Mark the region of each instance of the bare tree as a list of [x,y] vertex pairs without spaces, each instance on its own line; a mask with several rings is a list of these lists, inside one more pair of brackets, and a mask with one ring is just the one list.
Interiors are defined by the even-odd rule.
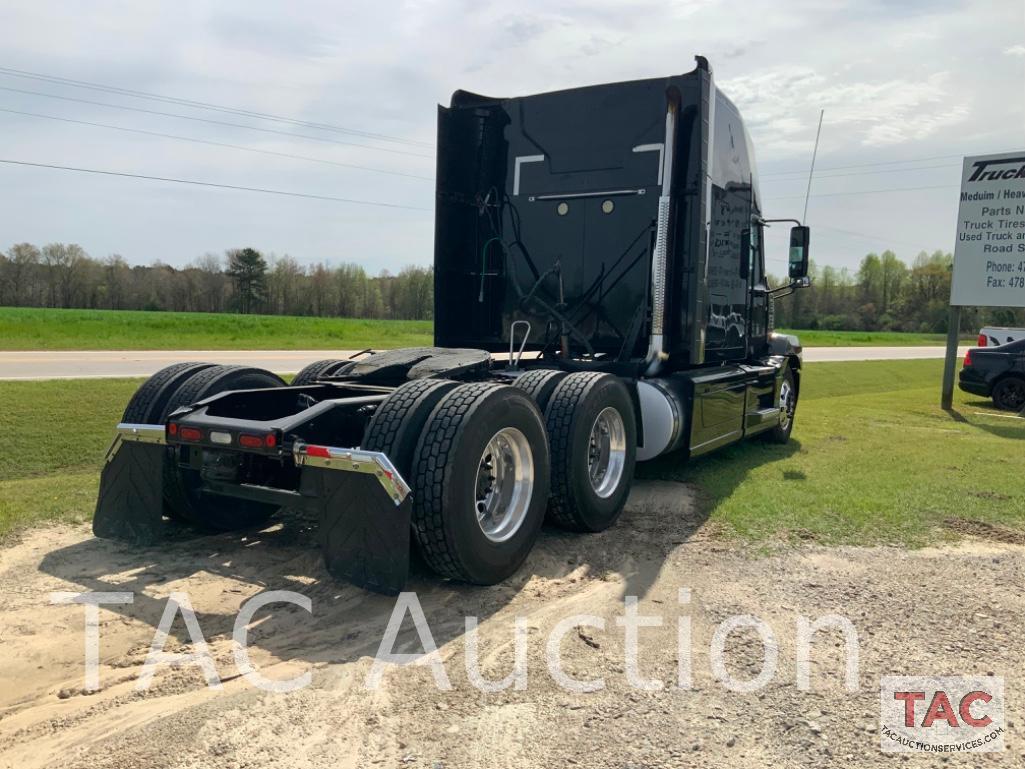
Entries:
[[321,316],[328,314],[328,309],[332,303],[332,288],[331,271],[322,263],[316,265],[310,275],[310,292],[314,315]]
[[306,277],[305,269],[294,259],[287,254],[279,259],[272,259],[272,265],[267,277],[267,290],[270,310],[277,313],[292,315],[305,314],[305,302],[302,287]]
[[197,272],[196,306],[199,311],[214,312],[224,311],[225,306],[225,299],[227,291],[227,279],[223,271],[223,261],[220,256],[208,251],[193,262],[193,269]]
[[88,256],[80,245],[74,244],[50,243],[42,248],[42,261],[46,268],[46,276],[50,306],[69,308],[75,305],[76,294],[79,290],[78,280],[82,277],[88,262]]
[[40,259],[40,250],[31,243],[20,243],[12,246],[7,253],[7,258],[3,265],[3,276],[4,290],[3,301],[13,304],[18,304],[23,301],[28,304],[33,304],[33,294],[31,281]]
[[112,254],[104,262],[104,279],[106,286],[106,304],[111,309],[120,310],[125,308],[126,293],[130,276],[130,268],[120,254]]

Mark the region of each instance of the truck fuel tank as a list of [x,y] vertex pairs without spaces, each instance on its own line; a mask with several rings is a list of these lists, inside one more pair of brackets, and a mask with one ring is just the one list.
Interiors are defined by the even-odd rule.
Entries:
[[641,415],[643,443],[637,450],[637,461],[645,461],[679,448],[683,442],[685,433],[686,416],[689,412],[690,396],[678,382],[667,379],[645,379],[637,382],[637,389]]

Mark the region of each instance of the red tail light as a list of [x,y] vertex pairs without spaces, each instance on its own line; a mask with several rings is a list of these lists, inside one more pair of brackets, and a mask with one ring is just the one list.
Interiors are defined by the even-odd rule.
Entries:
[[176,436],[178,432],[178,427],[177,423],[170,423],[167,427],[167,431],[170,436]]
[[977,344],[978,347],[983,347],[987,346],[987,336],[981,333],[978,335]]
[[247,448],[274,448],[277,444],[277,439],[275,433],[268,433],[262,436],[251,434],[241,434],[238,439],[240,445]]
[[180,427],[178,431],[180,438],[185,441],[190,441],[192,442],[201,441],[203,437],[203,433],[200,429],[192,427]]
[[963,367],[970,367],[972,364],[972,357],[971,350],[967,350],[963,363]]

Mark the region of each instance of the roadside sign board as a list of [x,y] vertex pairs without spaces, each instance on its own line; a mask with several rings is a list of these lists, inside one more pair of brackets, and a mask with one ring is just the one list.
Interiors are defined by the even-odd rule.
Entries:
[[964,158],[950,305],[969,306],[1025,307],[1025,150],[1018,152]]

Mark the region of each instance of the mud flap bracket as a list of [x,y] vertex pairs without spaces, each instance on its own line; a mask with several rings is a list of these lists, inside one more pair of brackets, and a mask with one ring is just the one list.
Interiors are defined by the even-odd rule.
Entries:
[[293,449],[294,460],[302,468],[299,491],[317,511],[322,549],[327,570],[333,576],[369,590],[390,595],[400,593],[408,578],[412,499],[407,484],[383,453],[298,444]]

